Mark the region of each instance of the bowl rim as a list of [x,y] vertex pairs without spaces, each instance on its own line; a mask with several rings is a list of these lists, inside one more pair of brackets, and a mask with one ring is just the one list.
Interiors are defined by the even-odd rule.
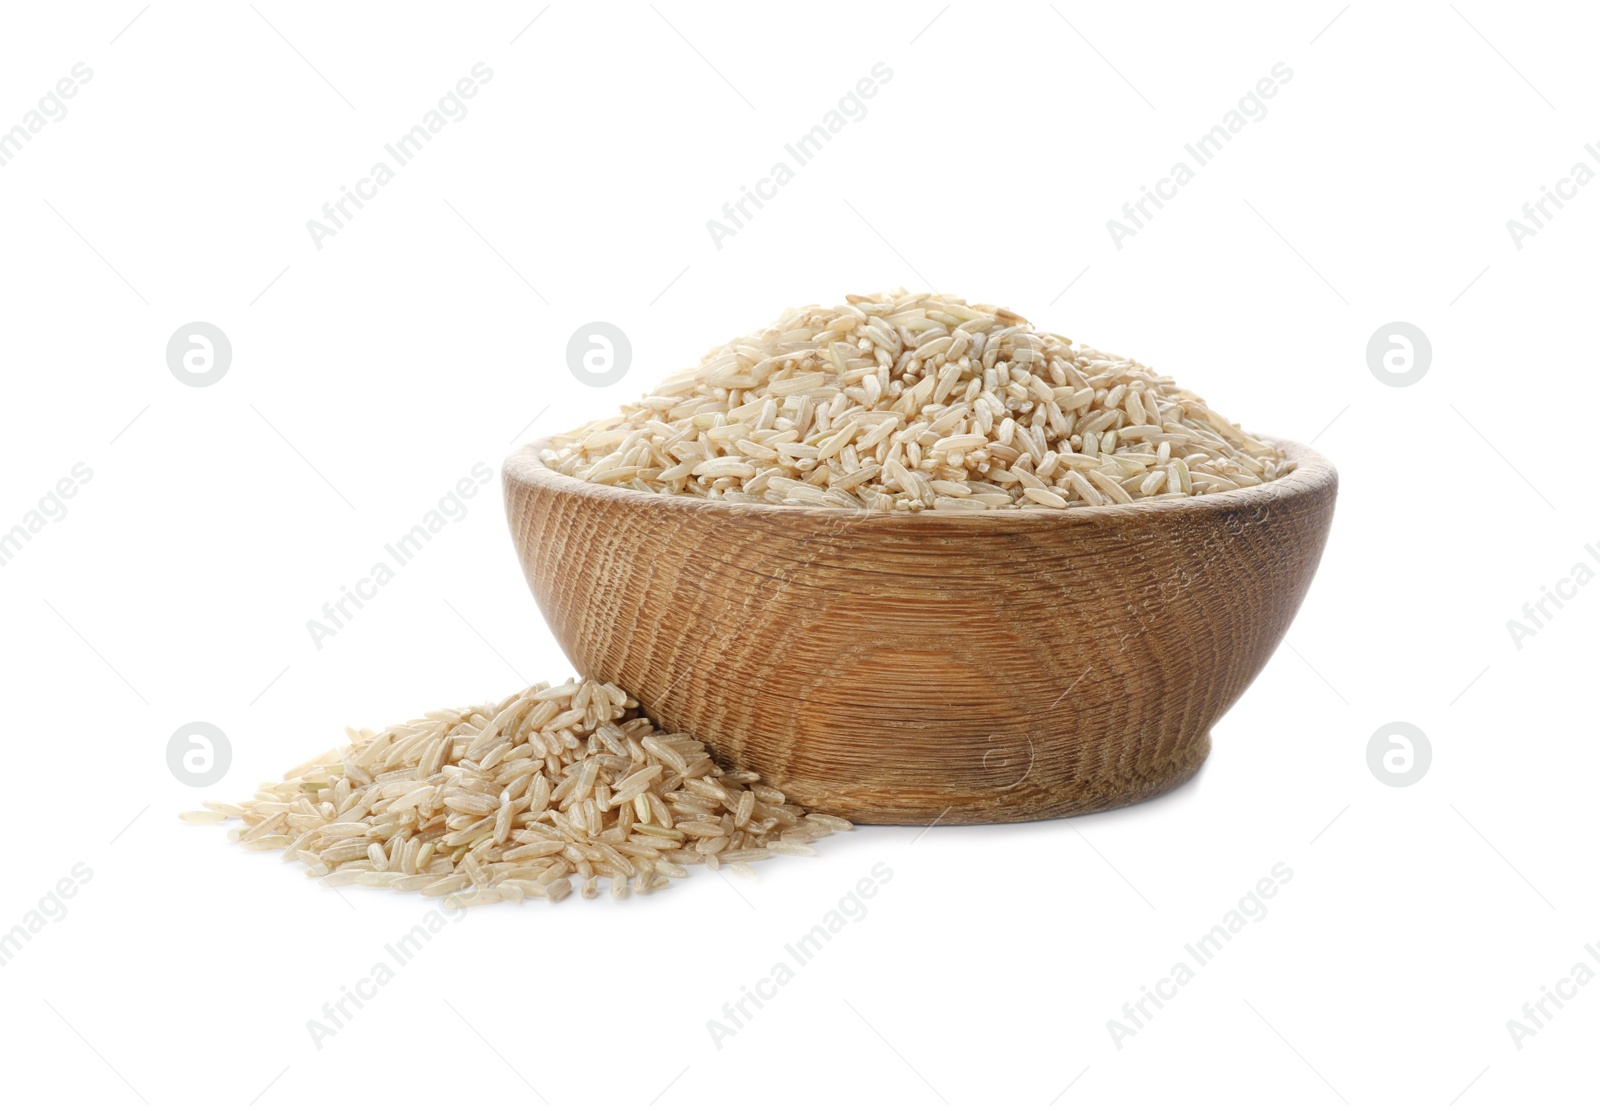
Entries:
[[948,522],[1078,522],[1126,520],[1140,515],[1236,512],[1337,488],[1337,471],[1330,459],[1306,445],[1278,437],[1257,436],[1261,441],[1278,447],[1296,467],[1286,475],[1254,487],[1167,500],[1143,499],[1132,502],[1058,509],[1040,505],[1009,509],[897,512],[839,507],[727,502],[593,483],[553,470],[539,456],[553,438],[546,436],[515,448],[502,463],[502,482],[508,489],[514,484],[547,489],[556,493],[595,501],[637,506],[671,506],[682,511],[777,520]]

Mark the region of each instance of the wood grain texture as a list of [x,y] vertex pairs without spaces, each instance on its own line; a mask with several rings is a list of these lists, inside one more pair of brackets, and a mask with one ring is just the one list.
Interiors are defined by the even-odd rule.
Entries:
[[559,643],[581,672],[619,683],[665,728],[695,733],[728,764],[750,769],[806,807],[869,823],[977,823],[1069,816],[1128,804],[1165,792],[1193,775],[1209,752],[1210,730],[1265,665],[1295,615],[1316,570],[1331,523],[1338,481],[1331,463],[1307,447],[1280,443],[1298,465],[1290,475],[1263,487],[1190,499],[1106,507],[910,515],[799,507],[721,504],[590,484],[544,468],[533,443],[510,455],[503,476],[510,530],[533,594]]

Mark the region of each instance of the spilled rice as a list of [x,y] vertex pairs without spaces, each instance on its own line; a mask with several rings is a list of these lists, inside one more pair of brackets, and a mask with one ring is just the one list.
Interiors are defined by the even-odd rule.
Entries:
[[459,907],[540,898],[558,902],[576,889],[591,899],[605,886],[616,899],[652,892],[697,864],[741,870],[773,855],[815,855],[811,842],[851,826],[845,819],[804,811],[750,772],[725,770],[692,735],[659,733],[632,697],[614,685],[589,679],[552,686],[539,684],[496,703],[434,713],[378,732],[350,730],[348,744],[291,770],[282,782],[263,784],[253,799],[236,805],[212,802],[180,817],[201,825],[241,818],[228,836],[250,850],[279,852],[328,884],[382,887],[443,897]]

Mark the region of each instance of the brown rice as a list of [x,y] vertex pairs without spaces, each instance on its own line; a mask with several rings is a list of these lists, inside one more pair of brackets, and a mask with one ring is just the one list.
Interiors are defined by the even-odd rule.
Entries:
[[761,332],[732,340],[615,415],[553,438],[541,457],[550,468],[588,481],[640,490],[727,501],[898,511],[1061,509],[1179,498],[1260,485],[1291,470],[1280,449],[1242,431],[1196,396],[1143,365],[1038,330],[1005,308],[904,291],[851,297],[842,306],[793,308]]
[[210,802],[179,817],[198,824],[242,818],[228,836],[255,851],[278,850],[329,884],[382,887],[440,897],[462,907],[539,897],[557,902],[572,892],[574,876],[585,899],[597,897],[603,878],[616,898],[648,893],[688,874],[684,864],[739,865],[773,855],[813,855],[808,843],[852,826],[842,817],[806,813],[750,772],[724,770],[692,735],[659,733],[632,697],[614,685],[588,679],[552,686],[541,683],[495,703],[433,713],[381,731],[349,731],[349,745],[302,764],[239,805]]

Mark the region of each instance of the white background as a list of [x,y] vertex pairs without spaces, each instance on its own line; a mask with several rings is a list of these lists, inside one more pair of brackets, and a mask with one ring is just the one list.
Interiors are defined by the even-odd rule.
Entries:
[[[1588,985],[1519,1049],[1506,1024],[1581,961],[1600,974],[1592,701],[1600,586],[1588,586],[1519,648],[1506,625],[1600,543],[1593,465],[1595,246],[1600,184],[1586,186],[1519,250],[1506,224],[1581,159],[1596,169],[1594,26],[1576,5],[1458,3],[1181,6],[1046,4],[494,4],[489,6],[128,3],[7,8],[0,27],[0,129],[16,124],[80,61],[94,76],[0,171],[1,532],[17,524],[80,461],[94,476],[0,573],[10,848],[0,931],[19,925],[80,861],[93,876],[0,970],[0,1037],[7,1102],[264,1108],[355,1098],[642,1106],[1155,1106],[1209,1092],[1235,1106],[1497,1107],[1574,1101],[1591,1086],[1600,986]],[[698,872],[652,900],[490,907],[453,924],[320,1049],[306,1028],[434,904],[362,888],[336,892],[173,817],[205,797],[234,798],[340,739],[345,723],[375,726],[569,674],[523,584],[493,483],[343,630],[317,648],[305,626],[480,461],[495,470],[512,445],[601,414],[786,306],[903,284],[1000,302],[1065,335],[1153,363],[1252,429],[1315,444],[1341,468],[1342,500],[1320,574],[1285,646],[1215,733],[1214,755],[1196,780],[1160,801],[1082,819],[993,828],[869,829],[828,840],[817,860],[772,860],[753,884]],[[1255,121],[1120,250],[1105,226],[1281,61],[1294,73]],[[306,227],[479,61],[494,73],[457,119],[320,250]],[[881,61],[894,75],[850,125],[720,250],[705,227]],[[894,878],[743,1030],[717,1047],[706,1027],[879,861]],[[1136,1035],[1117,1042],[1107,1027],[1280,861],[1294,879]],[[614,388],[582,386],[564,366],[567,337],[590,320],[613,321],[632,337],[634,369]],[[219,786],[191,792],[167,771],[168,736],[196,719],[227,733],[233,766]],[[167,339],[191,320],[225,330],[234,360],[219,384],[196,390],[167,370]],[[1425,330],[1434,362],[1414,387],[1381,384],[1366,365],[1368,338],[1392,320]],[[1386,786],[1367,767],[1368,738],[1397,719],[1430,737],[1433,765],[1414,787]]]

